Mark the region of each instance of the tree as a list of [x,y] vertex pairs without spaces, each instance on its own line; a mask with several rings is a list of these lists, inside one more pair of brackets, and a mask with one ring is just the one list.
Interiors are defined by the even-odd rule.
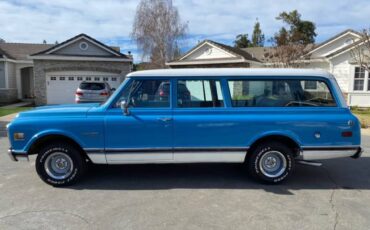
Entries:
[[5,43],[6,41],[4,39],[0,38],[0,43]]
[[47,41],[45,40],[43,40],[43,44],[47,44]]
[[264,42],[265,38],[260,27],[260,23],[257,21],[256,21],[252,35],[252,41],[251,46],[254,47],[262,47],[264,46]]
[[[303,57],[312,46],[314,42],[317,35],[315,31],[316,28],[314,23],[309,21],[302,20],[300,15],[297,10],[290,12],[284,12],[280,13],[276,20],[281,20],[289,26],[289,29],[282,27],[276,35],[270,40],[274,47],[269,55],[274,58],[274,65],[277,67],[299,67],[303,63],[299,60]],[[305,58],[309,58],[307,55]]]
[[354,61],[362,68],[363,68],[369,72],[370,72],[370,29],[364,29],[361,34],[361,39],[354,41],[353,42],[353,47],[350,51],[350,54]]
[[[316,27],[314,23],[309,21],[302,20],[301,18],[301,14],[299,14],[297,10],[293,10],[295,11],[289,12],[290,13],[284,12],[280,13],[278,17],[276,17],[277,20],[281,20],[289,26],[289,30],[288,30],[283,27],[288,34],[288,36],[289,42],[303,44],[305,45],[314,43],[315,42],[315,38],[317,35],[315,31]],[[277,36],[280,36],[280,33],[278,33]]]
[[239,48],[245,48],[250,47],[251,43],[251,42],[248,38],[248,34],[239,34],[238,36],[237,34],[236,40],[234,42],[234,47]]
[[182,53],[180,48],[178,44],[176,42],[175,44],[173,58],[176,59],[181,57],[182,55]]
[[173,6],[171,0],[141,0],[137,8],[132,31],[131,36],[136,42],[138,47],[142,52],[142,59],[150,60],[151,64],[152,64],[150,68],[164,68],[166,67],[165,63],[173,59],[176,52],[178,43],[185,35],[187,28],[187,23],[182,23],[178,12],[177,8]]

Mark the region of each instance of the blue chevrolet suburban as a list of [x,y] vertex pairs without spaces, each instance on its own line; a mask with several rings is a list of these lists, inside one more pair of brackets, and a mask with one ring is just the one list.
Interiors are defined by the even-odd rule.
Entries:
[[214,162],[223,163],[243,163],[248,174],[259,180],[270,183],[278,183],[286,179],[293,171],[296,162],[315,163],[316,160],[346,157],[359,158],[361,154],[360,125],[358,120],[347,107],[335,78],[329,73],[317,70],[291,69],[233,69],[180,69],[141,71],[128,74],[125,81],[104,104],[85,104],[50,106],[39,107],[30,111],[20,113],[8,126],[8,135],[11,143],[9,154],[12,160],[28,159],[28,155],[37,154],[35,166],[38,174],[43,181],[54,186],[62,186],[69,185],[79,180],[86,170],[87,163],[102,164],[190,163]]

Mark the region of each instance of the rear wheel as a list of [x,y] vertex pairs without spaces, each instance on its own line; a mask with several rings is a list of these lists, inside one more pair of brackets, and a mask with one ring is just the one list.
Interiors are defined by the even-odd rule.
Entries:
[[247,164],[249,174],[255,178],[262,181],[269,183],[279,183],[285,180],[292,172],[294,168],[294,161],[293,154],[292,150],[283,144],[279,142],[266,142],[259,145],[248,155]]
[[47,183],[54,186],[65,186],[70,185],[74,183],[80,179],[86,170],[86,161],[79,152],[74,146],[67,143],[60,143],[52,143],[47,145],[40,150],[35,163],[37,173],[42,180]]

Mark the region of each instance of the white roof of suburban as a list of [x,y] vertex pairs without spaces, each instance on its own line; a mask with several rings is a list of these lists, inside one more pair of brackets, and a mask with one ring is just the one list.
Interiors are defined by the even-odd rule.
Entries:
[[174,77],[183,76],[228,76],[317,76],[329,78],[333,78],[332,75],[325,71],[318,69],[293,69],[271,68],[188,68],[186,69],[168,69],[148,70],[133,72],[127,75],[127,77],[147,77],[154,76],[152,77],[166,76]]

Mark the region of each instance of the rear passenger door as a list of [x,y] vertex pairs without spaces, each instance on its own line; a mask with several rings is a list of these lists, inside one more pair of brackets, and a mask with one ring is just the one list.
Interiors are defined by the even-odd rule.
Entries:
[[231,131],[235,128],[234,124],[227,121],[228,110],[225,106],[225,92],[222,85],[227,83],[219,79],[177,79],[173,96],[174,104],[173,116],[174,120],[174,160],[180,162],[240,162],[244,160],[246,150],[239,148],[234,148],[232,141],[229,137]]

